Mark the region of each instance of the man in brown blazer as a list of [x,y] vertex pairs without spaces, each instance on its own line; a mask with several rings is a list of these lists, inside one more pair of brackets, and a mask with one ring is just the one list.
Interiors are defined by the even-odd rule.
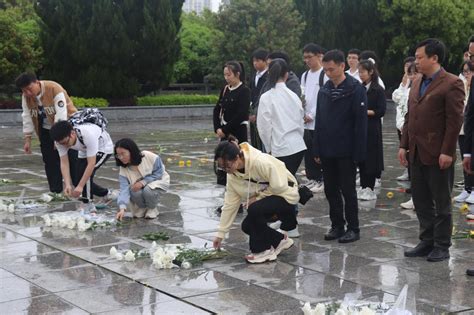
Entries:
[[410,91],[408,103],[408,112],[405,119],[398,157],[402,165],[407,166],[406,152],[409,151],[409,158],[411,170],[412,194],[415,207],[420,226],[419,236],[420,242],[415,248],[405,251],[405,257],[420,257],[427,256],[428,261],[441,261],[449,258],[449,249],[451,245],[452,223],[452,208],[451,197],[454,175],[454,162],[456,155],[457,138],[463,121],[464,95],[463,83],[458,77],[445,71],[441,66],[445,55],[445,45],[438,39],[426,39],[416,46],[416,65],[418,70],[423,76],[414,80]]

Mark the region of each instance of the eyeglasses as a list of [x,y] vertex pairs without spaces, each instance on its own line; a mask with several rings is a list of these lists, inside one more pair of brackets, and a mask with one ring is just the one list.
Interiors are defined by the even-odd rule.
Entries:
[[70,136],[68,136],[62,140],[57,142],[59,144],[63,146],[67,146],[68,145],[70,140]]
[[461,72],[465,75],[467,75],[471,73],[471,70],[464,70]]
[[121,154],[115,154],[115,158],[119,159],[123,159],[123,158],[131,156],[130,155],[130,153],[129,152],[125,152]]
[[303,58],[303,60],[308,60],[316,56],[317,55],[304,55]]
[[216,160],[216,169],[221,171],[225,171],[226,172],[231,170],[235,162],[236,161],[227,161],[222,164],[224,165],[219,165],[219,164]]

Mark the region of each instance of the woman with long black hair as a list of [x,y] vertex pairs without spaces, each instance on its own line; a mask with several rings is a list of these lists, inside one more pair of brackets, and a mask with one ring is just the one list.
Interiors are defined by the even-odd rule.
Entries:
[[383,88],[379,84],[379,78],[377,69],[374,61],[370,58],[367,60],[362,60],[359,65],[359,76],[367,90],[367,113],[368,117],[367,130],[367,149],[366,160],[359,164],[360,174],[360,182],[361,188],[358,192],[358,198],[362,200],[373,200],[377,198],[374,188],[377,176],[383,171],[384,167],[383,152],[382,129],[382,124],[381,120],[385,113],[386,109],[386,99]]

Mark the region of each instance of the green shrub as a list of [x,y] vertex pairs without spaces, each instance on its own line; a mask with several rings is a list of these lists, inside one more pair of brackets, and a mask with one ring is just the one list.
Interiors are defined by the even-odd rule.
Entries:
[[87,98],[75,97],[71,97],[72,100],[75,106],[75,107],[79,108],[92,107],[98,107],[96,108],[103,107],[107,107],[109,102],[105,99],[101,98]]
[[177,94],[176,94],[168,94],[170,95],[147,96],[137,98],[137,106],[155,106],[178,105],[186,105],[209,104],[214,104],[218,101],[218,96],[216,95]]

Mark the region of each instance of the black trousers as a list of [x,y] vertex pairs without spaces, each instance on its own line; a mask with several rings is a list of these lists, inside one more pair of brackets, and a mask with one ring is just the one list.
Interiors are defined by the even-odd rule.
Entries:
[[249,123],[250,131],[250,135],[251,145],[259,150],[262,150],[263,146],[263,144],[259,136],[258,131],[256,124],[257,123]]
[[322,158],[322,167],[324,174],[324,186],[325,194],[330,206],[330,216],[332,228],[344,228],[347,220],[347,228],[355,232],[359,232],[358,206],[355,180],[356,182],[356,163],[350,158]]
[[307,148],[304,158],[305,164],[306,177],[311,180],[319,181],[323,181],[323,173],[321,165],[316,163],[314,160],[313,149],[312,151],[313,144],[313,140],[315,131],[306,129],[304,131],[304,141]]
[[282,230],[289,231],[296,228],[296,220],[294,210],[295,205],[289,204],[283,197],[277,196],[269,196],[255,202],[248,208],[248,213],[242,223],[242,231],[249,235],[249,246],[252,253],[259,253],[269,249],[272,245],[275,249],[284,237],[283,234],[269,227],[266,223],[274,221],[275,218],[282,222],[281,227]]
[[[110,158],[111,154],[106,154],[102,152],[98,152],[96,156],[96,163],[92,174],[83,189],[81,201],[87,203],[92,200],[94,195],[101,197],[106,196],[109,190],[98,185],[93,181],[96,171]],[[78,158],[77,169],[76,182],[73,183],[76,187],[85,172],[87,165],[87,158]]]
[[368,187],[374,190],[375,182],[378,177],[379,173],[373,173],[367,172],[367,168],[365,163],[363,162],[358,164],[360,172],[360,185],[363,189]]
[[438,247],[448,249],[451,245],[451,237],[453,224],[452,219],[452,207],[451,196],[454,178],[454,163],[447,169],[441,170],[438,165],[423,165],[416,153],[411,168],[412,196],[420,226],[419,237],[422,242],[428,243]]
[[[55,147],[54,141],[50,138],[50,130],[41,128],[39,137],[40,143],[40,148],[41,152],[50,192],[57,193],[61,193],[63,190],[63,180],[61,172],[60,163],[60,158],[58,152]],[[69,150],[68,153],[70,164],[70,172],[72,180],[74,181],[76,169],[77,161],[77,151],[73,150]]]
[[[464,188],[467,192],[471,192],[474,185],[474,176],[472,175],[470,175],[463,170],[464,180]],[[465,145],[464,141],[465,137],[464,135],[459,135],[458,141],[459,145],[461,160],[463,159],[463,154],[466,153],[465,149]]]
[[304,150],[288,156],[278,157],[276,158],[283,162],[292,175],[295,175],[300,165],[302,160],[305,153],[305,150]]

